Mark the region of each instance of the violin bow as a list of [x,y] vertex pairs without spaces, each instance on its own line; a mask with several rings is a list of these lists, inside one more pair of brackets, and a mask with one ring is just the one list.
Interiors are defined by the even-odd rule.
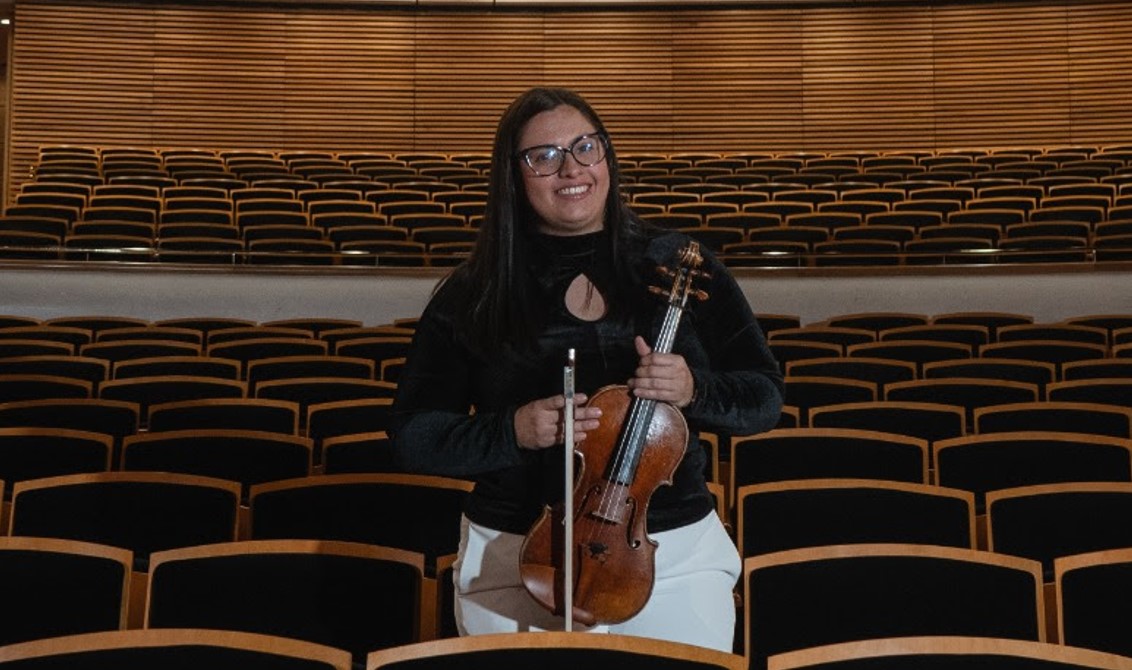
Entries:
[[573,499],[574,481],[574,407],[575,385],[575,349],[569,348],[567,355],[567,360],[563,373],[563,379],[565,403],[564,410],[564,459],[565,471],[564,480],[565,488],[563,508],[564,513],[563,598],[565,621],[564,630],[572,633],[573,615],[573,559],[574,503]]

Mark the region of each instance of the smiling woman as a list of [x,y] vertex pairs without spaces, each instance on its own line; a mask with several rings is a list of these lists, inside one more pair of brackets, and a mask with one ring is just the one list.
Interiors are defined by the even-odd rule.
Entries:
[[531,147],[520,151],[526,168],[523,172],[524,186],[531,205],[539,219],[538,230],[551,235],[585,234],[603,229],[605,201],[609,192],[609,173],[605,158],[606,137],[590,128],[591,124],[580,111],[570,106],[560,106],[535,116],[528,123],[520,140],[522,146]]
[[[723,265],[705,252],[695,299],[681,305],[686,321],[680,328],[659,317],[666,302],[650,297],[657,267],[674,267],[695,244],[683,234],[649,228],[621,201],[615,145],[595,111],[579,95],[564,89],[535,88],[517,98],[502,116],[495,139],[487,206],[474,252],[438,289],[417,324],[414,345],[401,372],[391,429],[398,458],[407,470],[475,479],[476,485],[467,502],[455,575],[456,619],[461,634],[565,629],[564,606],[541,598],[519,566],[525,540],[546,508],[564,499],[566,436],[572,434],[571,451],[621,428],[619,413],[590,398],[611,387],[687,428],[674,434],[670,484],[632,496],[635,519],[645,518],[649,537],[629,545],[656,550],[647,570],[648,593],[613,616],[574,607],[571,615],[587,630],[664,639],[731,651],[735,611],[732,593],[740,568],[737,553],[714,509],[704,478],[706,454],[698,438],[699,429],[751,435],[774,427],[782,404],[782,378],[743,292]],[[589,575],[605,574],[606,545],[591,538],[585,542]],[[570,350],[576,354],[576,390],[569,402],[563,388],[562,366]],[[620,585],[604,578],[599,597],[619,597]],[[573,423],[567,431],[567,402],[573,403]],[[604,460],[588,465],[601,476]]]

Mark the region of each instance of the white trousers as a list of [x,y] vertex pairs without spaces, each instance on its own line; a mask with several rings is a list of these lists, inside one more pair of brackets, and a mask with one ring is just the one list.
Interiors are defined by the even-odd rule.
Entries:
[[[727,534],[717,515],[713,513],[693,524],[651,536],[658,544],[655,556],[655,580],[652,595],[642,611],[624,623],[597,626],[587,629],[575,625],[573,629],[664,639],[732,652],[736,611],[733,590],[741,573],[741,562],[734,543]],[[462,527],[459,557],[454,567],[455,613],[458,630],[463,635],[509,632],[564,630],[564,618],[552,614],[533,599],[523,586],[519,570],[519,557],[524,536],[492,530],[470,522],[465,517]]]

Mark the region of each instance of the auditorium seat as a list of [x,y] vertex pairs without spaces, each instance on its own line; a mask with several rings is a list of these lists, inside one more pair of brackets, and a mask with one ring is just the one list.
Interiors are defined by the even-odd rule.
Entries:
[[798,549],[749,558],[744,561],[745,646],[751,670],[764,670],[768,656],[836,642],[914,635],[968,635],[1044,641],[1044,630],[1040,564],[1031,560],[968,549],[900,544],[864,544]]
[[283,637],[204,628],[198,629],[133,629],[60,636],[5,647],[3,667],[13,670],[36,668],[40,670],[99,670],[110,667],[126,670],[142,670],[146,668],[240,668],[244,670],[351,670],[350,654],[346,651]]
[[543,670],[571,670],[582,667],[597,668],[619,668],[623,670],[647,670],[658,668],[669,670],[742,670],[748,666],[743,656],[677,642],[614,634],[586,635],[564,632],[525,632],[456,637],[394,647],[368,654],[366,670],[446,670],[450,668],[465,670],[495,670],[499,668],[539,668]]
[[258,384],[262,382],[283,379],[295,379],[307,377],[333,377],[375,380],[375,362],[367,358],[342,356],[331,354],[303,356],[281,356],[248,360],[246,377],[250,394],[254,395]]
[[972,355],[972,348],[968,345],[954,342],[907,340],[888,340],[850,345],[845,352],[848,357],[879,358],[911,362],[916,364],[921,373],[927,363],[939,361],[970,359]]
[[799,377],[830,377],[871,382],[876,385],[876,389],[882,389],[885,384],[915,379],[918,374],[914,363],[889,359],[857,357],[830,357],[786,362],[786,374],[788,378]]
[[1088,433],[1116,437],[1132,438],[1132,407],[1123,407],[1107,404],[1048,400],[1042,401],[984,407],[975,410],[975,432],[980,434],[1019,431],[1047,431]]
[[199,429],[203,428],[273,432],[290,435],[299,435],[299,409],[297,403],[256,398],[214,398],[153,404],[149,408],[148,432],[152,433],[170,431]]
[[424,555],[425,577],[436,578],[438,558],[456,554],[459,545],[461,522],[465,500],[473,485],[470,481],[424,475],[385,473],[367,474],[331,474],[263,483],[252,487],[249,496],[250,520],[250,539],[317,539],[359,542],[412,551]]
[[434,594],[423,592],[423,555],[360,543],[319,540],[260,540],[207,545],[157,552],[151,558],[146,628],[214,628],[285,636],[349,651],[355,664],[363,662],[367,652],[433,638],[435,634]]
[[1009,667],[1018,670],[1118,670],[1126,665],[1127,659],[1121,656],[1062,644],[977,636],[911,636],[830,644],[772,656],[768,662],[769,670],[895,670],[912,667],[924,670],[940,670],[959,666],[971,670],[989,670]]
[[[1101,378],[1058,382],[1050,385],[1047,394],[1050,400],[1112,404],[1124,407],[1132,407],[1132,380],[1126,378],[1108,379]],[[1126,348],[1132,353],[1132,347]]]
[[392,419],[392,397],[350,399],[309,404],[306,408],[305,426],[306,434],[313,441],[314,461],[316,465],[322,462],[323,447],[326,441],[343,436],[362,434],[370,434],[387,430]]
[[78,351],[79,355],[107,360],[114,363],[132,359],[149,358],[161,356],[202,356],[202,349],[201,344],[179,340],[151,339],[114,340],[105,342],[97,341],[79,347]]
[[746,557],[805,547],[866,543],[901,543],[976,548],[974,502],[973,493],[926,484],[862,479],[816,479],[764,483],[739,487],[736,493],[737,543],[741,556]]
[[983,513],[985,495],[990,491],[1023,486],[1071,482],[1132,482],[1132,446],[1127,439],[1082,433],[1023,431],[972,435],[937,442],[933,445],[937,484],[972,491],[976,496],[977,513]]
[[1057,366],[1059,379],[1063,366],[1067,363],[1086,360],[1104,359],[1108,352],[1107,344],[1095,344],[1084,342],[1075,342],[1063,340],[1042,339],[1032,340],[1023,339],[1018,340],[996,342],[985,346],[980,350],[980,355],[985,358],[1003,358],[1027,360],[1051,363]]
[[123,379],[143,377],[170,376],[214,377],[220,379],[239,380],[241,369],[239,361],[207,356],[160,356],[156,357],[124,360],[114,364],[111,376],[114,379]]
[[924,364],[922,378],[927,379],[939,379],[960,378],[993,380],[1031,384],[1036,386],[1039,401],[1045,398],[1047,386],[1057,380],[1056,367],[1051,363],[1003,358],[973,358],[971,359],[937,361]]
[[928,445],[926,440],[902,435],[864,430],[833,428],[784,428],[752,436],[734,437],[731,444],[730,500],[736,500],[734,493],[740,486],[786,480],[833,478],[859,478],[924,483],[928,482]]
[[1087,360],[1063,364],[1061,379],[1067,381],[1108,378],[1115,379],[1132,379],[1132,360],[1117,358],[1101,358],[1103,359]]
[[142,426],[148,423],[148,410],[151,405],[169,402],[210,398],[238,398],[247,396],[247,382],[215,377],[184,375],[157,375],[117,379],[113,379],[100,385],[98,398],[122,401],[133,403],[139,407]]
[[105,472],[51,477],[19,482],[14,486],[11,511],[11,535],[16,536],[51,537],[97,543],[129,550],[133,558],[132,571],[146,572],[152,552],[181,547],[236,540],[240,486],[238,482],[167,472]]
[[965,408],[961,406],[932,403],[904,402],[883,400],[871,402],[839,404],[813,408],[810,413],[809,423],[812,428],[837,428],[884,432],[914,437],[927,441],[928,445],[940,440],[964,436],[967,431],[967,421]]
[[272,432],[205,428],[136,434],[124,439],[121,469],[127,471],[158,471],[190,474],[238,482],[243,486],[245,497],[250,486],[263,482],[306,476],[311,472],[311,442],[309,438]]
[[1103,550],[1132,547],[1132,482],[1065,482],[995,490],[987,493],[986,500],[988,550],[1041,561],[1045,581],[1052,584],[1054,580],[1054,562],[1057,558]]
[[[0,374],[0,403],[27,400],[35,400],[65,398],[91,398],[93,385],[90,381],[58,376],[37,374]],[[0,341],[0,352],[9,355],[14,354],[18,356],[39,354],[35,347],[43,347],[48,355],[66,353],[57,349],[46,349],[50,345],[38,343],[29,345],[20,340],[10,340],[7,348]],[[67,345],[59,344],[55,347],[64,347]]]
[[103,472],[110,470],[114,439],[111,435],[56,427],[19,426],[0,428],[0,480],[6,484],[8,494],[23,481],[69,474]]
[[1126,633],[1132,621],[1132,597],[1132,582],[1128,579],[1132,572],[1132,549],[1120,548],[1056,558],[1054,567],[1060,640],[1063,644],[1105,651],[1132,657],[1132,639]]
[[5,343],[18,343],[22,340],[0,340],[0,365],[6,374],[29,375],[43,375],[84,381],[91,383],[91,394],[96,395],[100,384],[110,376],[110,364],[106,360],[68,354],[48,354],[21,356],[4,356]]
[[393,453],[391,441],[385,431],[367,433],[353,433],[327,438],[322,442],[322,472],[326,474],[365,473],[390,473],[403,471]]
[[69,344],[75,349],[92,341],[93,335],[91,330],[70,326],[39,324],[28,326],[16,326],[0,329],[0,339],[40,340],[47,342],[57,342]]
[[43,645],[55,646],[57,637],[89,632],[118,630],[126,627],[132,555],[128,550],[87,542],[41,537],[2,536],[0,540],[0,570],[5,607],[10,613],[0,631],[0,644],[3,648],[1,665],[8,666],[10,661],[19,657],[17,643],[44,639]]
[[968,311],[939,314],[932,317],[931,322],[937,324],[970,324],[986,326],[990,334],[990,342],[997,341],[997,332],[999,327],[1010,325],[1034,323],[1034,317],[1024,314],[1004,312]]

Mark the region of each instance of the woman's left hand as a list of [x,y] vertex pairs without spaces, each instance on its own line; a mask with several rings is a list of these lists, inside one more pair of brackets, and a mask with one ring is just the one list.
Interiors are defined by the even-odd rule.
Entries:
[[694,379],[684,358],[679,354],[654,352],[641,336],[637,336],[633,342],[640,358],[639,364],[628,384],[636,396],[647,399],[667,402],[681,408],[690,404],[694,396]]

